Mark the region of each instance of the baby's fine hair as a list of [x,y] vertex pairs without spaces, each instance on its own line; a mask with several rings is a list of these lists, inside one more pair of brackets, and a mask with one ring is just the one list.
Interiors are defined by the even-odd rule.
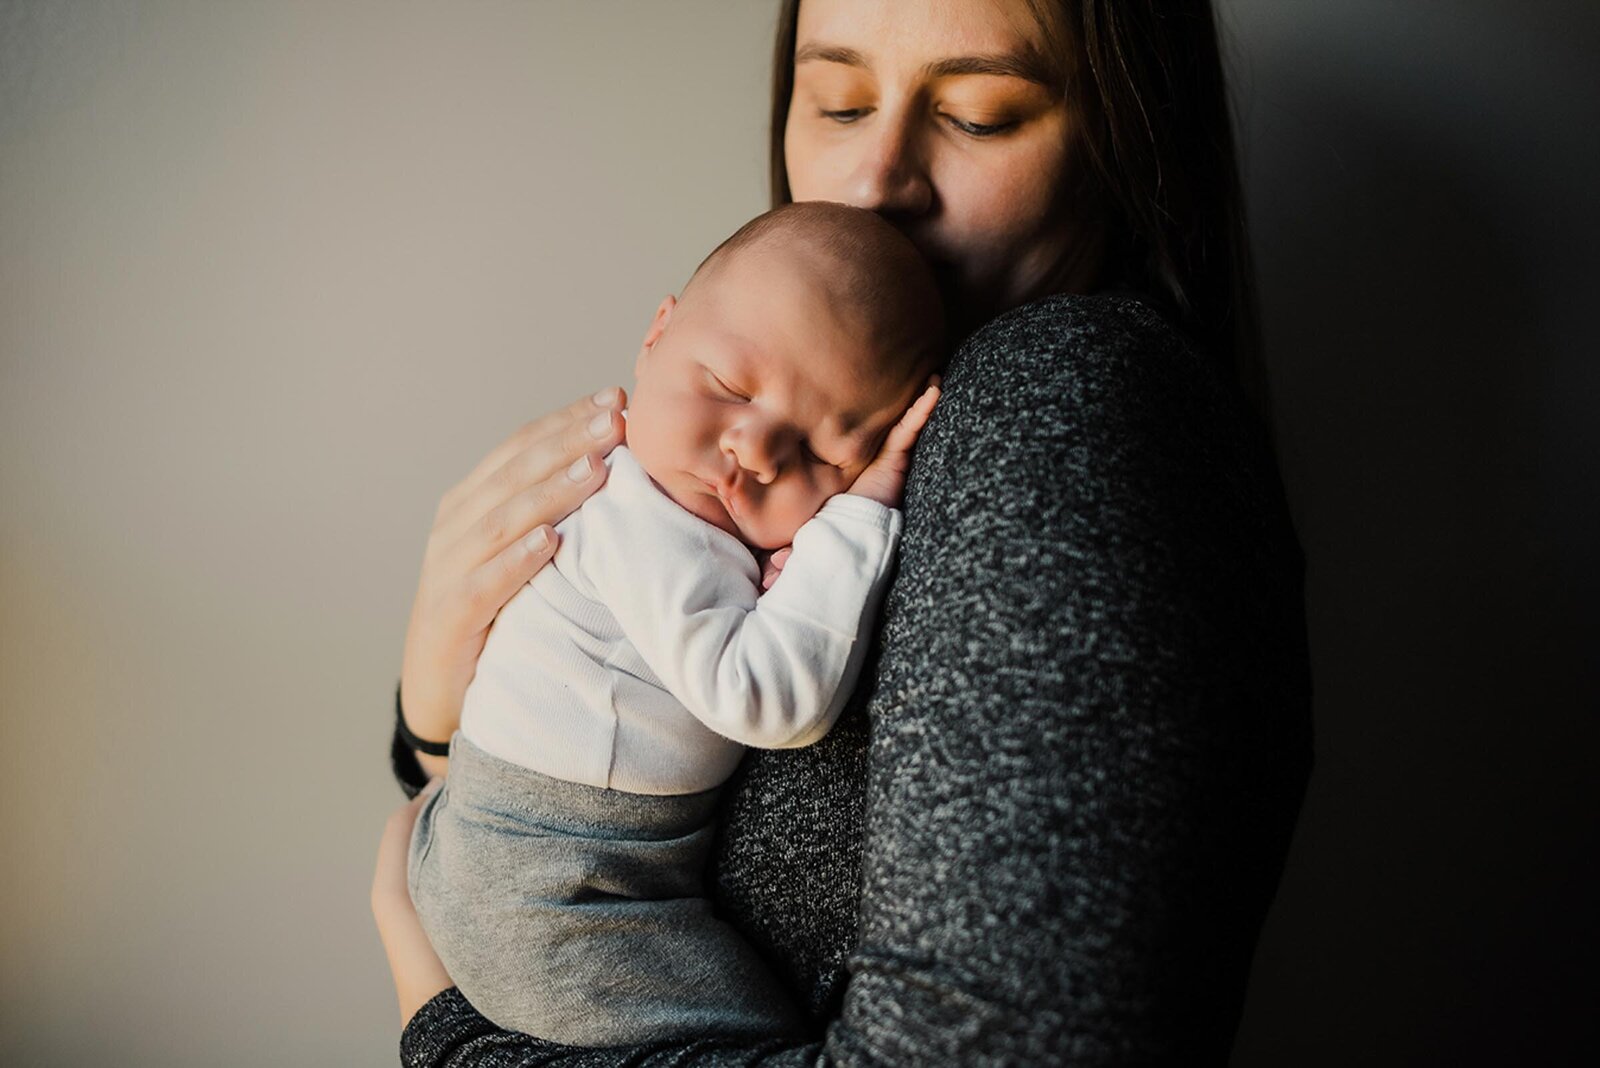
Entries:
[[819,273],[829,291],[830,307],[856,318],[870,335],[880,337],[930,367],[944,360],[945,322],[942,300],[931,268],[906,236],[872,211],[823,200],[789,203],[751,219],[709,253],[697,268],[683,292],[686,298],[698,279],[711,275],[743,253],[773,245],[798,254],[808,253],[826,259],[827,269]]

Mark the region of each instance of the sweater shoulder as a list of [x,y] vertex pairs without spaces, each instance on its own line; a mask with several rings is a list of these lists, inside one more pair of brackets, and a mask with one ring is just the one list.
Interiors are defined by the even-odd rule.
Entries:
[[1033,302],[996,318],[966,341],[950,362],[939,406],[920,440],[907,489],[907,521],[913,522],[913,505],[991,527],[1064,521],[1094,529],[1099,540],[1127,535],[1136,524],[1154,539],[1201,537],[1206,530],[1226,542],[1244,523],[1278,551],[1296,552],[1270,440],[1235,383],[1162,314],[1139,299],[1121,295],[1060,295]]
[[952,361],[950,375],[957,389],[969,383],[973,391],[996,399],[1057,408],[1070,403],[1083,415],[1130,406],[1146,408],[1181,380],[1189,390],[1198,385],[1220,388],[1213,368],[1183,334],[1161,312],[1134,296],[1065,294],[1040,299],[995,318],[966,341]]
[[1234,384],[1159,311],[1133,295],[1053,295],[998,316],[967,340],[952,357],[945,378],[943,398],[924,437],[928,453],[950,448],[971,459],[981,454],[1046,464],[1034,477],[1053,478],[1063,466],[1104,471],[1130,463],[1157,462],[1183,467],[1183,454],[1249,453],[1259,463],[1265,438]]
[[1168,347],[1187,347],[1185,336],[1151,303],[1132,293],[1060,294],[1043,297],[1000,314],[971,335],[963,345],[979,351],[998,347],[1031,347],[1069,342],[1110,349],[1129,343],[1153,343]]

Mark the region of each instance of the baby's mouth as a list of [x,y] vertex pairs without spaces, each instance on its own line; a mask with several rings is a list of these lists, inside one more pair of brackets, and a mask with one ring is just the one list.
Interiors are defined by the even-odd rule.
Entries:
[[694,477],[704,486],[709,493],[717,498],[723,509],[731,518],[736,517],[737,511],[732,486],[726,486],[721,482],[696,475]]

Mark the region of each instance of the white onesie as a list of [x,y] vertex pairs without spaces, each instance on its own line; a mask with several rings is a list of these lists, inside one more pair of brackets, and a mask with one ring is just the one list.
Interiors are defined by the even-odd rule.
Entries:
[[708,790],[729,778],[745,746],[780,748],[808,745],[827,733],[854,685],[901,530],[901,513],[862,496],[835,495],[796,533],[791,557],[772,589],[762,594],[757,560],[740,540],[686,511],[656,486],[624,445],[610,453],[608,482],[556,528],[562,539],[552,562],[506,604],[491,629],[464,702],[460,730],[468,741],[505,761],[565,781],[640,794],[687,794]]

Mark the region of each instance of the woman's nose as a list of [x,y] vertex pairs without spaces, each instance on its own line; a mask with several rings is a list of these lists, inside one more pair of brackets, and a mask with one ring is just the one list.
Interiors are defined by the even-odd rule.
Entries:
[[931,208],[934,193],[915,115],[910,109],[892,110],[881,108],[866,120],[858,143],[860,155],[848,181],[847,194],[852,205],[869,209],[887,217],[922,215]]

